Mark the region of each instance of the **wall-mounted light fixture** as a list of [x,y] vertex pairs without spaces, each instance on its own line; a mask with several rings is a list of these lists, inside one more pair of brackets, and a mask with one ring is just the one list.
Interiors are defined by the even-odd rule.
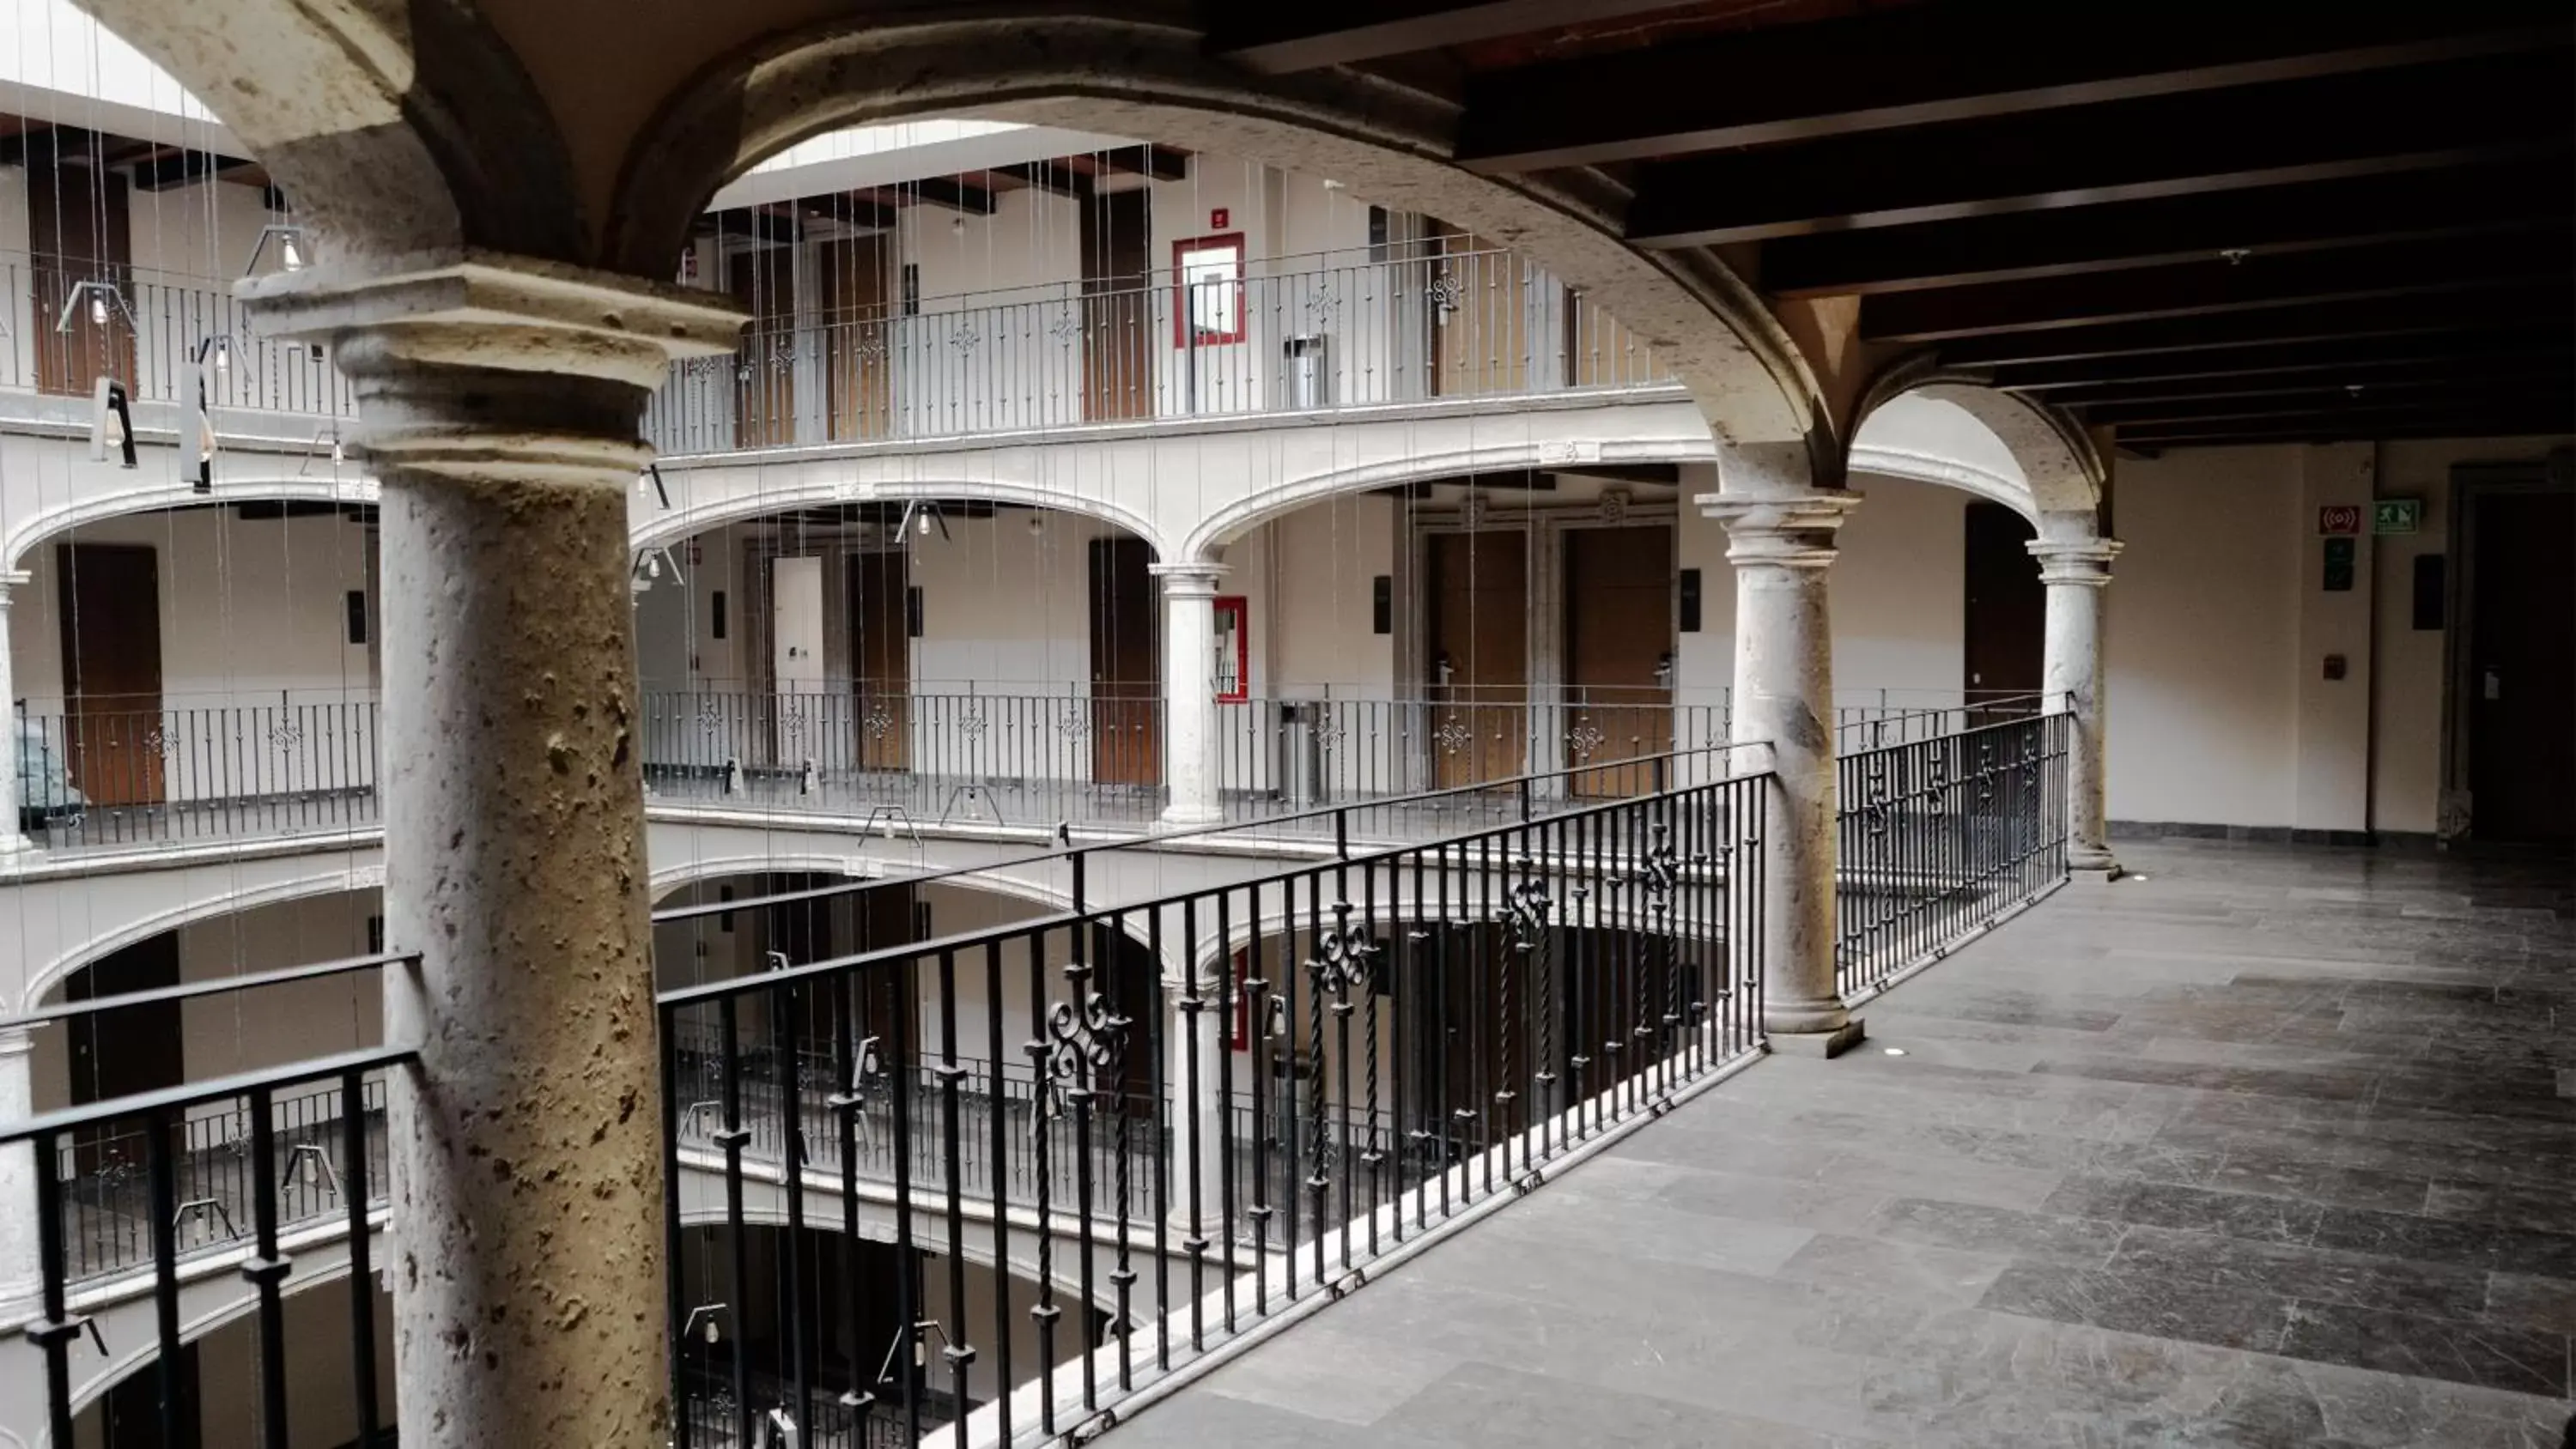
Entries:
[[729,1314],[728,1304],[721,1302],[710,1302],[693,1307],[685,1321],[680,1337],[685,1339],[693,1332],[699,1331],[702,1320],[705,1343],[712,1345],[721,1341],[721,1331],[718,1320],[719,1316]]

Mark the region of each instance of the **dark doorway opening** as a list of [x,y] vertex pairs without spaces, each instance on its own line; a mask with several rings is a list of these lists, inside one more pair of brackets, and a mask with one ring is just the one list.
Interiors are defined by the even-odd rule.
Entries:
[[2036,536],[2030,524],[2017,512],[2002,504],[1980,501],[1968,505],[1965,517],[1964,699],[1969,702],[2038,694],[2042,687],[2046,589],[2039,579],[2037,564],[2025,547]]

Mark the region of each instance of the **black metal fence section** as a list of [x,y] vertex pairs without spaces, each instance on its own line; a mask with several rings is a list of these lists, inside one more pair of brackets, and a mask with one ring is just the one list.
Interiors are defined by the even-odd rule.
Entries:
[[[138,1271],[148,1263],[158,1351],[151,1370],[159,1376],[157,1442],[194,1443],[198,1428],[185,1390],[179,1266],[183,1258],[228,1246],[243,1254],[240,1273],[255,1286],[259,1423],[264,1449],[287,1449],[290,1440],[282,1283],[292,1267],[281,1234],[337,1215],[348,1245],[351,1324],[350,1374],[359,1449],[391,1442],[375,1395],[378,1351],[368,1217],[384,1186],[379,1074],[412,1061],[411,1051],[378,1048],[51,1113],[0,1129],[0,1142],[31,1144],[35,1167],[41,1315],[24,1333],[43,1355],[50,1443],[75,1444],[71,1356],[91,1321],[70,1310],[68,1287],[81,1275],[75,1263],[129,1252]],[[112,1185],[102,1174],[109,1152],[122,1153]],[[103,1187],[113,1204],[93,1202]]]
[[737,796],[766,805],[900,812],[920,822],[1050,826],[1060,820],[1142,822],[1156,818],[1162,803],[1162,702],[1155,698],[1062,693],[917,692],[903,685],[864,681],[815,692],[686,691],[644,696],[645,775],[664,794]]
[[1590,799],[1640,794],[1662,787],[1657,758],[1724,746],[1730,725],[1724,701],[1675,703],[1661,691],[1586,691],[1566,689],[1528,700],[1364,697],[1251,698],[1217,705],[1219,785],[1231,809],[1242,816],[1391,798],[1453,786],[1507,783],[1527,774],[1570,771],[1561,792]]
[[1837,755],[1849,755],[1919,740],[1925,740],[2042,714],[2046,697],[2038,694],[1974,690],[1936,702],[1921,700],[1908,691],[1880,691],[1878,698],[1839,696],[1835,711]]
[[90,707],[66,714],[21,715],[15,722],[22,827],[50,847],[172,841],[356,827],[376,823],[379,710],[372,698],[136,710]]
[[155,1145],[145,1139],[155,1129],[172,1134],[160,1151],[170,1159],[179,1205],[173,1226],[181,1257],[239,1246],[254,1232],[256,1199],[264,1192],[273,1196],[280,1229],[293,1229],[341,1213],[350,1181],[372,1183],[379,1203],[385,1178],[384,1081],[370,1076],[358,1101],[366,1159],[362,1171],[350,1171],[342,1086],[269,1099],[270,1129],[282,1166],[275,1182],[263,1182],[253,1175],[253,1104],[247,1095],[193,1107],[175,1121],[77,1133],[58,1152],[54,1179],[63,1185],[66,1268],[75,1283],[107,1276],[147,1263],[156,1249],[151,1176]]
[[1838,760],[1837,984],[1845,998],[1880,987],[1900,971],[1943,954],[2000,917],[2067,878],[2068,812],[2066,770],[2069,718],[2061,713],[2026,717],[1844,755]]
[[[1487,825],[1428,844],[1330,852],[1311,863],[1185,894],[1104,906],[1085,899],[1083,853],[1068,854],[1074,909],[999,929],[790,967],[663,995],[667,1220],[672,1262],[684,1254],[682,1156],[719,1171],[732,1282],[746,1281],[747,1198],[784,1199],[783,1270],[801,1282],[809,1228],[854,1237],[871,1138],[883,1136],[897,1212],[893,1320],[905,1326],[883,1362],[917,1366],[893,1375],[786,1295],[733,1340],[781,1345],[777,1387],[758,1393],[748,1352],[702,1360],[727,1376],[734,1423],[722,1438],[694,1412],[676,1427],[680,1446],[753,1443],[764,1422],[820,1433],[837,1411],[891,1406],[908,1436],[951,1416],[961,1445],[980,1410],[1000,1437],[1083,1432],[1135,1385],[1291,1304],[1348,1290],[1369,1262],[1487,1198],[1536,1186],[1546,1164],[1617,1123],[1651,1112],[1760,1041],[1760,906],[1769,775],[1743,775]],[[975,1250],[1035,1272],[995,1275],[992,1300],[970,1308],[965,1261]],[[841,1245],[844,1280],[824,1287],[856,1319],[865,1294],[854,1240]],[[995,1064],[1028,1083],[1045,1110],[996,1109]],[[925,1252],[936,1252],[952,1323],[926,1323]],[[674,1272],[667,1312],[676,1339],[706,1312]],[[838,1194],[838,1230],[810,1221],[808,1202]],[[779,1192],[762,1156],[797,1164],[797,1190]],[[762,1127],[796,1101],[792,1138]],[[1026,1155],[1029,1171],[976,1172]],[[675,1397],[692,1397],[675,1355]]]

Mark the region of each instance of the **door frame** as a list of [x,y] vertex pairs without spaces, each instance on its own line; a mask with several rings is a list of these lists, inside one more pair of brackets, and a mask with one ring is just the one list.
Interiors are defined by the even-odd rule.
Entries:
[[2439,791],[2435,835],[2443,842],[2475,837],[2475,817],[2469,794],[2473,729],[2470,717],[2475,693],[2471,676],[2475,654],[2476,503],[2485,498],[2509,494],[2544,494],[2576,490],[2576,448],[2560,446],[2537,458],[2457,463],[2451,466],[2445,546],[2450,562],[2446,569]]

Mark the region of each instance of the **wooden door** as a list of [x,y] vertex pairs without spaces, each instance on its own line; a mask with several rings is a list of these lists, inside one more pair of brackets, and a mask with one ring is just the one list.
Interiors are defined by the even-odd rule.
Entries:
[[1965,517],[1964,699],[1970,703],[2040,693],[2045,625],[2045,586],[2039,581],[2037,561],[2026,551],[2034,530],[2020,514],[2001,504],[1980,501],[1968,504]]
[[908,552],[897,550],[853,554],[849,571],[852,667],[856,693],[860,764],[864,769],[898,771],[907,768],[911,722]]
[[164,798],[164,748],[185,746],[163,715],[157,559],[149,545],[64,544],[57,547],[61,641],[68,715],[68,773],[91,807],[152,803]]
[[[71,1106],[84,1106],[176,1086],[184,1079],[181,1002],[168,1000],[75,1016],[67,1024]],[[72,975],[65,984],[65,1000],[82,1001],[171,988],[180,984],[178,936],[167,931],[120,949]],[[104,1125],[81,1138],[76,1153],[84,1175],[116,1162],[140,1175],[147,1165],[138,1121],[122,1120]]]
[[888,252],[883,235],[837,239],[817,247],[829,434],[834,440],[869,440],[891,436],[891,313],[887,298]]
[[1527,533],[1517,529],[1431,535],[1428,540],[1430,617],[1428,698],[1431,702],[1430,749],[1435,789],[1506,779],[1525,773],[1528,763],[1528,642]]
[[129,309],[136,305],[130,262],[131,229],[126,178],[119,172],[102,172],[77,158],[55,159],[50,171],[36,168],[55,154],[49,146],[30,150],[27,195],[33,275],[32,318],[38,389],[48,394],[90,395],[99,376],[113,376],[131,385],[138,381],[133,317],[110,302],[101,321],[90,293],[71,309],[69,331],[57,331],[68,302],[84,281],[112,284]]
[[1084,419],[1091,421],[1148,418],[1155,414],[1153,359],[1150,191],[1142,188],[1096,195],[1082,205]]
[[729,259],[728,283],[733,299],[751,313],[738,359],[735,410],[735,448],[784,446],[794,441],[796,342],[794,334],[794,248],[774,245],[737,253]]
[[[1563,670],[1566,689],[1560,750],[1566,768],[1664,755],[1673,748],[1671,669],[1674,649],[1672,528],[1658,524],[1638,527],[1573,529],[1564,534],[1565,622]],[[1574,793],[1590,796],[1615,796],[1650,792],[1663,777],[1654,763],[1640,763],[1618,768],[1586,770],[1572,778]]]
[[1151,549],[1142,539],[1092,539],[1089,550],[1089,590],[1093,771],[1095,783],[1152,785],[1160,783],[1158,603],[1150,569]]
[[1479,237],[1437,221],[1429,223],[1433,253],[1430,314],[1433,394],[1451,396],[1521,391],[1527,384],[1531,340],[1523,259]]
[[2471,829],[2478,840],[2564,843],[2576,837],[2576,760],[2571,760],[2571,718],[2576,718],[2576,575],[2568,567],[2567,548],[2576,535],[2576,492],[2494,492],[2475,495],[2469,652]]

